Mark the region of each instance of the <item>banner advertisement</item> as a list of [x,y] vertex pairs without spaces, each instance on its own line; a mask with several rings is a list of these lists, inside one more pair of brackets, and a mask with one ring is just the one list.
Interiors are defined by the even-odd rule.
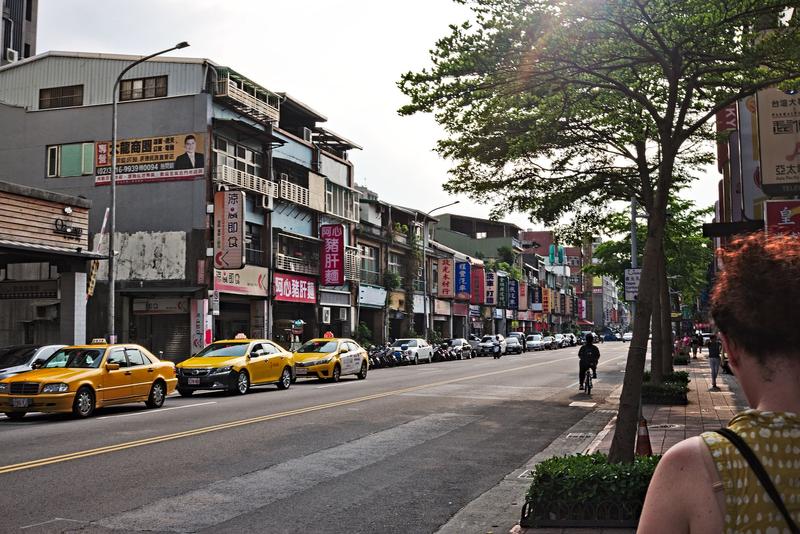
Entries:
[[269,269],[262,267],[249,265],[239,269],[234,270],[214,269],[214,290],[221,293],[239,294],[244,295],[269,297]]
[[454,274],[454,259],[442,258],[438,260],[438,275],[439,279],[438,288],[438,297],[451,298],[455,297]]
[[532,287],[533,294],[532,303],[533,311],[538,312],[543,312],[543,288],[537,285]]
[[800,200],[772,200],[764,203],[766,233],[769,235],[775,235],[784,234],[794,236],[800,236]]
[[549,288],[542,288],[542,309],[544,313],[550,313],[551,309],[551,305],[550,290]]
[[507,276],[497,276],[497,307],[505,309],[508,308],[508,292],[509,294],[508,280],[509,280]]
[[434,299],[434,311],[433,309],[435,315],[448,316],[451,314],[451,308],[450,301],[442,300],[438,299]]
[[770,88],[757,92],[757,107],[762,189],[769,195],[800,195],[800,120],[800,95],[786,93],[776,88]]
[[519,284],[517,280],[509,279],[508,282],[508,308],[512,310],[517,310],[519,307]]
[[518,310],[525,311],[529,309],[529,299],[528,286],[527,282],[524,281],[519,283],[519,289]]
[[221,191],[214,194],[214,269],[241,269],[245,263],[245,193],[241,191]]
[[465,300],[469,300],[471,295],[471,273],[470,264],[467,262],[458,262],[455,264],[456,270],[456,287],[455,291],[457,299]]
[[344,237],[344,226],[341,224],[327,224],[320,227],[320,237],[322,240],[322,285],[327,286],[340,286],[344,284],[345,279],[344,256],[345,252]]
[[481,315],[480,310],[480,306],[471,304],[470,306],[469,304],[469,316],[474,318],[476,317],[480,317]]
[[485,293],[485,280],[486,282],[484,267],[482,266],[471,266],[471,303],[476,304],[480,304],[484,303]]
[[495,273],[491,271],[486,271],[485,276],[485,286],[484,303],[489,306],[493,306],[496,305],[496,282],[497,278]]
[[273,288],[274,300],[292,302],[314,304],[316,303],[316,283],[313,278],[297,275],[276,272],[273,276]]
[[750,96],[738,102],[741,172],[743,212],[746,219],[763,219],[762,204],[766,197],[761,187],[756,105],[756,96]]
[[586,301],[583,299],[578,299],[578,319],[585,320],[586,318]]
[[190,303],[191,344],[191,353],[194,355],[204,347],[212,342],[212,318],[209,314],[209,304],[208,299],[192,299]]
[[[117,158],[116,181],[117,185],[170,181],[191,180],[204,175],[205,169],[204,149],[205,145],[205,135],[201,133],[192,133],[117,140]],[[112,155],[111,150],[111,141],[95,142],[95,186],[110,185]]]

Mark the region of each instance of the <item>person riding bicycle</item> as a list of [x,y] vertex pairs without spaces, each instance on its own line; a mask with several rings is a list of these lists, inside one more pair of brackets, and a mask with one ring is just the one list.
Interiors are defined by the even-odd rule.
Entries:
[[583,391],[584,385],[585,375],[588,370],[592,369],[594,378],[596,378],[596,369],[600,356],[600,352],[596,345],[593,342],[593,336],[591,333],[586,335],[586,342],[580,349],[578,354],[580,362],[579,367],[579,389]]

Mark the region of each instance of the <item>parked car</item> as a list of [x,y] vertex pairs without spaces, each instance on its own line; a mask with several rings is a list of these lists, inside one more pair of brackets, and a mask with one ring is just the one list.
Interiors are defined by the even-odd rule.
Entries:
[[522,332],[510,332],[506,338],[507,340],[512,337],[515,337],[519,342],[522,348],[523,352],[526,350],[525,342],[526,338],[525,334]]
[[369,365],[367,351],[351,339],[343,338],[317,338],[305,342],[294,354],[295,373],[297,377],[315,376],[321,380],[328,379],[334,382],[338,382],[341,376],[355,374],[358,379],[366,379]]
[[273,342],[265,339],[233,339],[213,342],[192,357],[177,364],[178,392],[183,396],[190,396],[197,390],[225,390],[232,394],[242,395],[247,393],[252,386],[276,384],[280,390],[289,388],[294,377],[294,359],[292,354]]
[[527,350],[531,350],[535,351],[542,350],[545,348],[543,341],[543,336],[540,334],[533,334],[527,336],[526,341],[526,346]]
[[[506,346],[507,346],[505,338],[499,334],[487,335],[482,338],[478,346],[477,352],[478,356],[483,355],[489,356],[493,355],[497,352],[501,355],[506,353]],[[495,351],[495,347],[498,347],[497,351]]]
[[468,359],[472,358],[472,348],[466,339],[462,338],[454,338],[446,341],[447,343],[456,354],[458,359]]
[[481,339],[480,337],[474,334],[470,334],[468,337],[468,342],[474,352],[476,350]]
[[13,420],[22,419],[27,412],[70,412],[81,418],[90,417],[98,407],[144,401],[149,408],[158,408],[162,406],[167,396],[175,390],[177,383],[175,366],[172,362],[162,361],[141,346],[133,344],[112,344],[98,343],[90,345],[67,346],[58,350],[41,365],[37,364],[34,370],[0,380],[0,411]]
[[566,346],[565,341],[565,339],[563,334],[555,334],[554,337],[555,348],[561,348],[565,346]]
[[0,348],[0,379],[6,378],[32,369],[35,362],[44,362],[54,353],[59,349],[63,348],[65,345],[13,345]]
[[433,348],[426,340],[419,338],[408,338],[406,339],[397,339],[392,345],[394,356],[399,363],[406,363],[417,364],[421,361],[431,363],[433,358]]
[[633,333],[631,332],[627,332],[622,335],[622,340],[623,342],[627,342],[631,341],[633,337]]
[[506,340],[506,353],[510,353],[521,354],[524,350],[523,345],[520,341],[518,337],[514,336],[509,336]]
[[556,344],[555,339],[553,336],[545,336],[542,341],[544,348],[548,349],[552,349],[556,348]]

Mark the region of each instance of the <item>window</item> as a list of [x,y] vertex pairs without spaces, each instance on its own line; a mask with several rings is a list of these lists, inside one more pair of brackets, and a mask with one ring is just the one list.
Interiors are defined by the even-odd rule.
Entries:
[[358,193],[350,189],[338,185],[327,180],[326,185],[326,212],[351,221],[359,222],[359,208]]
[[73,177],[77,176],[90,175],[94,173],[94,143],[72,143],[74,144],[52,145],[47,147],[47,178],[64,177]]
[[215,139],[215,144],[216,164],[228,166],[249,174],[262,177],[263,159],[261,152],[252,149],[243,145],[240,145],[225,138],[217,136]]
[[379,255],[378,248],[365,245],[359,245],[360,269],[360,276],[361,282],[371,284],[380,285],[379,260]]
[[39,103],[39,109],[48,109],[70,107],[74,107],[83,105],[83,85],[68,86],[49,88],[40,90]]
[[476,239],[486,239],[487,237],[487,232],[476,232]]
[[167,96],[167,76],[157,76],[137,79],[133,79],[123,80],[120,85],[119,101],[126,101],[147,99]]
[[399,275],[401,274],[401,270],[400,255],[390,251],[388,261],[388,267],[389,271],[395,273]]
[[24,46],[24,58],[27,58],[31,56],[31,47],[29,43],[25,43]]
[[31,22],[32,20],[32,8],[33,0],[27,0],[25,3],[25,17],[26,21]]
[[120,349],[115,349],[110,352],[106,363],[115,364],[119,364],[120,367],[123,368],[128,366],[124,350]]
[[266,266],[262,246],[262,226],[254,223],[246,223],[245,227],[246,245],[246,263],[249,264],[259,266]]
[[126,349],[126,354],[128,358],[129,364],[130,367],[137,366],[146,365],[151,362],[145,360],[145,358],[138,349]]

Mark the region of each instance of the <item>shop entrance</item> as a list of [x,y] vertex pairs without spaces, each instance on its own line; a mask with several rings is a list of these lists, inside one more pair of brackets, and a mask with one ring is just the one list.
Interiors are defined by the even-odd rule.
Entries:
[[214,340],[229,339],[233,339],[237,334],[242,333],[249,337],[251,335],[250,331],[250,301],[244,302],[229,301],[223,300],[220,303],[220,314],[215,317],[214,332]]

